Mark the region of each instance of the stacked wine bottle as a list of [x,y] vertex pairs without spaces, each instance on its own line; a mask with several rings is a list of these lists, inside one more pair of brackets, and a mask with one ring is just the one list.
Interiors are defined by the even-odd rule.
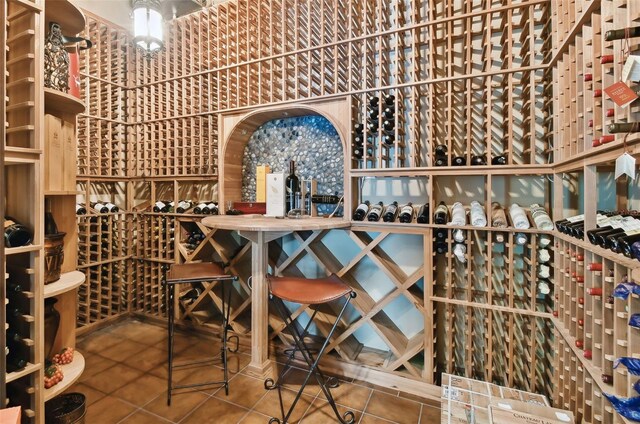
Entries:
[[[434,166],[441,167],[449,165],[449,160],[448,147],[444,144],[440,144],[435,147],[434,152]],[[471,165],[476,166],[482,166],[487,165],[487,154],[471,155]],[[452,166],[467,166],[466,154],[452,156],[451,163]],[[500,154],[502,155],[493,156],[491,160],[492,165],[507,165],[507,158],[505,154]]]
[[412,201],[401,206],[395,201],[386,205],[381,201],[372,205],[368,200],[361,203],[354,212],[352,218],[355,221],[361,221],[378,222],[382,219],[383,222],[390,223],[394,222],[407,223],[413,223],[414,221],[421,224],[425,224],[429,223],[429,202],[417,207],[417,213]]
[[[610,250],[615,253],[622,254],[626,257],[640,260],[640,212],[635,210],[621,210],[617,211],[599,210],[596,215],[596,228],[586,231],[587,238],[592,245],[600,246],[601,248]],[[580,214],[556,222],[556,228],[562,233],[580,239],[584,239],[585,234],[584,219],[584,214]]]
[[394,145],[395,139],[395,96],[392,94],[382,94],[382,100],[377,96],[372,96],[369,100],[367,107],[367,138],[365,144],[365,138],[364,131],[365,125],[357,122],[354,126],[352,155],[354,159],[359,160],[373,155],[373,148],[377,137],[380,137],[383,145],[388,146]]

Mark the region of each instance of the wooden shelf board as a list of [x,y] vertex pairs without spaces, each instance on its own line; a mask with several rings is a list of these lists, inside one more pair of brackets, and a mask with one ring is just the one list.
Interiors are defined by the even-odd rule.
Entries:
[[630,269],[635,269],[640,268],[640,261],[628,258],[621,254],[618,254],[611,251],[589,243],[579,239],[571,237],[559,232],[555,232],[554,236],[564,241],[578,246],[599,256],[612,261]]
[[75,35],[81,32],[85,29],[86,23],[85,16],[79,8],[67,0],[50,0],[45,3],[45,33],[48,33],[49,29],[49,22],[55,22],[60,24],[63,34],[68,35]]
[[77,271],[73,271],[66,273],[62,274],[60,279],[54,283],[46,284],[44,287],[44,297],[47,298],[59,295],[66,292],[74,289],[80,286],[85,280],[85,274],[81,272]]
[[40,368],[40,364],[33,364],[29,363],[25,368],[19,371],[14,372],[6,374],[6,382],[8,383],[16,380],[32,373],[36,371]]
[[352,169],[349,175],[353,178],[366,176],[379,177],[398,177],[405,176],[412,177],[449,176],[453,175],[457,176],[466,175],[472,176],[495,175],[514,175],[533,174],[537,175],[546,174],[553,174],[553,164],[542,164],[536,165],[522,164],[524,165],[484,166],[456,166],[434,167],[416,167],[394,168],[362,169]]
[[43,247],[40,245],[26,245],[28,246],[24,246],[12,248],[5,248],[5,252],[4,250],[5,255],[21,254],[22,253],[35,252],[41,249]]
[[84,194],[83,192],[75,191],[46,191],[44,192],[45,196],[59,196],[72,195],[74,196]]
[[21,148],[8,146],[5,146],[4,159],[5,165],[24,165],[33,164],[37,162],[40,158],[42,151],[38,149]]
[[44,400],[47,401],[60,394],[78,380],[85,368],[85,360],[81,352],[75,351],[73,361],[69,364],[61,366],[64,377],[62,381],[56,385],[48,389],[44,389]]
[[81,100],[69,94],[60,91],[44,87],[45,99],[45,112],[55,114],[59,112],[67,114],[79,114],[85,111],[85,107]]

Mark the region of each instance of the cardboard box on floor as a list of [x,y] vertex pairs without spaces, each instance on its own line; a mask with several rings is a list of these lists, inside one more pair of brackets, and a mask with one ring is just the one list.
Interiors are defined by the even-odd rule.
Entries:
[[491,424],[575,424],[575,418],[571,412],[559,409],[514,400],[504,399],[494,399],[489,406],[489,410],[491,419]]
[[519,401],[527,405],[534,405],[549,408],[549,402],[545,396],[523,391],[499,386],[494,384],[447,374],[442,374],[442,387],[441,404],[442,410],[441,423],[452,424],[491,424],[491,420],[489,408],[493,400],[503,399]]

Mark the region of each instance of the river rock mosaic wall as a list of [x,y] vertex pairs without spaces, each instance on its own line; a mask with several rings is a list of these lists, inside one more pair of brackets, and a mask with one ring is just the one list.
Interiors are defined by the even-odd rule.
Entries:
[[[343,179],[344,173],[342,145],[338,133],[331,123],[326,118],[319,116],[306,116],[268,121],[254,132],[245,148],[243,162],[243,173],[242,196],[243,201],[255,201],[256,165],[269,165],[272,172],[289,172],[289,161],[294,159],[296,166],[296,173],[299,178],[316,178],[318,194],[334,194],[340,196],[344,195]],[[333,205],[324,205],[318,208],[319,212],[327,213],[333,210]]]

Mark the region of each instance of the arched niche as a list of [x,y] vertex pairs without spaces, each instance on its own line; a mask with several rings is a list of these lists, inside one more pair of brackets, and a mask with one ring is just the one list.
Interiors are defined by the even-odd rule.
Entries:
[[351,147],[349,142],[351,131],[351,102],[350,97],[346,96],[328,100],[312,101],[275,106],[271,106],[220,114],[219,119],[218,172],[219,173],[218,194],[218,200],[222,208],[226,208],[226,201],[238,202],[242,198],[242,163],[245,148],[252,134],[262,125],[272,120],[293,117],[316,115],[323,116],[334,126],[340,137],[343,146],[345,205],[345,214],[352,209],[351,188],[349,184],[349,172],[351,168]]

